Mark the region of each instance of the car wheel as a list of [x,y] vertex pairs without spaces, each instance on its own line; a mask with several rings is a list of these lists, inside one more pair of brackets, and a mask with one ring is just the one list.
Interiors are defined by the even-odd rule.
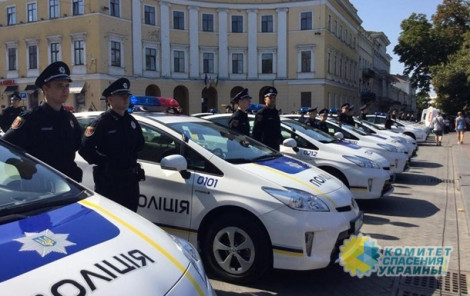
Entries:
[[216,275],[230,282],[237,283],[243,283],[252,282],[260,278],[272,265],[272,252],[269,241],[265,232],[259,223],[253,219],[247,219],[246,216],[229,214],[222,217],[214,221],[204,238],[202,250],[204,259],[206,263],[206,267]]
[[350,186],[348,181],[345,175],[340,171],[334,168],[328,167],[318,167],[321,169],[332,175],[338,179],[349,189],[350,189]]

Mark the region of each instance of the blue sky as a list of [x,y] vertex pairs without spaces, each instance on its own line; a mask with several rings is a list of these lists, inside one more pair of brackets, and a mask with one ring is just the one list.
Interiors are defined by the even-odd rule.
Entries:
[[361,0],[349,0],[358,11],[359,16],[363,21],[362,25],[366,30],[373,31],[380,31],[385,33],[391,43],[387,48],[387,53],[392,57],[390,74],[403,74],[404,65],[398,62],[399,58],[393,53],[393,49],[398,42],[398,38],[401,31],[400,25],[403,20],[408,18],[413,12],[425,14],[429,20],[437,9],[437,5],[442,4],[442,0]]

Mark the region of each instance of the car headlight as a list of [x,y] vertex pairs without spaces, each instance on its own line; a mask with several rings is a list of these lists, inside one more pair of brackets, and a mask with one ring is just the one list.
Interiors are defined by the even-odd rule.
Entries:
[[321,212],[328,212],[330,211],[328,207],[324,201],[319,197],[304,191],[291,188],[287,188],[284,190],[277,189],[265,187],[262,187],[263,190],[283,203],[289,207],[296,210],[306,211]]
[[367,168],[371,168],[380,169],[380,166],[375,162],[367,158],[359,156],[354,156],[342,155],[342,157],[361,167]]
[[378,143],[377,145],[386,150],[390,152],[398,152],[398,151],[397,147],[393,146],[389,144]]
[[204,282],[207,284],[207,280],[201,258],[200,257],[198,252],[194,246],[186,240],[170,235],[170,236],[175,242],[179,250],[181,250],[186,257],[188,259],[198,272]]

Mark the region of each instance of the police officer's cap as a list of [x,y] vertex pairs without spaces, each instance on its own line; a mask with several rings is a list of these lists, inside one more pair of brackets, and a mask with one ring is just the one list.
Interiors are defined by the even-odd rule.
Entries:
[[319,112],[319,115],[324,115],[322,114],[328,115],[329,112],[327,108],[323,108],[325,109],[321,109]]
[[67,80],[72,83],[72,79],[70,77],[70,70],[67,64],[61,61],[57,61],[47,66],[37,78],[35,82],[35,84],[38,88],[42,88],[43,85],[51,81],[58,80]]
[[263,92],[263,97],[274,95],[277,96],[277,89],[273,87],[268,87],[270,88],[266,88]]
[[348,103],[343,103],[345,104],[341,105],[341,109],[345,108],[349,109],[350,108],[350,104]]
[[10,98],[10,100],[21,100],[21,98],[18,93],[14,93]]
[[249,99],[253,98],[248,94],[248,89],[246,88],[244,89],[235,95],[231,102],[236,104],[242,99]]
[[367,109],[367,104],[363,105],[360,107],[361,112],[362,111],[364,110]]
[[349,111],[355,110],[354,109],[355,106],[354,105],[350,105],[349,107]]
[[126,94],[131,95],[130,88],[130,82],[128,79],[124,78],[119,78],[108,86],[102,93],[102,96],[107,97],[113,95]]
[[317,111],[317,105],[316,107],[310,108],[306,111],[308,112],[313,112]]

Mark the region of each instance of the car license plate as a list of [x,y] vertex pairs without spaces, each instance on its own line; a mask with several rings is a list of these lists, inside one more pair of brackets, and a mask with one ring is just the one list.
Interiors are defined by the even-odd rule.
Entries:
[[350,222],[351,226],[351,232],[354,234],[358,234],[361,227],[362,227],[363,223],[363,217],[364,213],[361,211],[359,215],[353,220]]

